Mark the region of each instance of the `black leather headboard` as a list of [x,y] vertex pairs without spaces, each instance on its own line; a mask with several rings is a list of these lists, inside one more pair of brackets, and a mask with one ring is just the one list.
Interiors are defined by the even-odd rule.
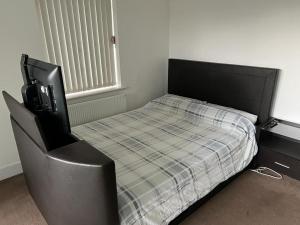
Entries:
[[279,72],[278,69],[255,67],[235,65],[204,62],[176,59],[169,59],[168,93],[197,99],[220,105],[230,107],[248,112],[258,116],[258,124],[261,123],[266,122],[270,116],[271,107]]

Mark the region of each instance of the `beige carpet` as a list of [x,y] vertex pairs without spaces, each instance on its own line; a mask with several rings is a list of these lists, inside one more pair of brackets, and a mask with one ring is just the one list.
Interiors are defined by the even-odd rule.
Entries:
[[47,224],[39,211],[30,195],[29,195],[27,187],[25,185],[24,176],[20,175],[1,182],[0,185],[0,225],[47,225]]
[[[250,172],[246,172],[210,200],[184,221],[181,225],[295,225],[300,224],[300,182],[287,177],[282,180],[275,180],[265,177],[260,176]],[[0,182],[0,225],[46,225],[45,221],[36,207],[25,186],[23,176],[19,176]]]

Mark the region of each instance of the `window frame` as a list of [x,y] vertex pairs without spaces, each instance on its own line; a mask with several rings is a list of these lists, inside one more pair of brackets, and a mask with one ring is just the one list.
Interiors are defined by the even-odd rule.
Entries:
[[[117,16],[117,0],[109,0],[111,5],[112,23],[112,29],[113,33],[112,36],[115,37],[115,43],[113,44],[114,70],[114,75],[116,80],[116,84],[110,86],[102,87],[95,88],[86,90],[72,92],[70,93],[66,93],[66,99],[69,100],[73,99],[80,98],[92,95],[95,95],[108,92],[115,91],[125,88],[122,85],[121,77],[120,64],[119,43],[118,27]],[[46,55],[48,55],[47,50],[47,46],[45,34],[43,34],[44,39],[45,49]],[[41,17],[39,10],[38,4],[38,0],[35,1],[36,5],[36,8],[39,18]],[[39,19],[40,26],[42,33],[43,33],[43,24],[42,19]],[[80,0],[83,1],[85,0]],[[100,1],[102,0],[97,0]]]
[[67,100],[85,97],[87,96],[101,94],[113,91],[115,91],[123,89],[121,78],[120,63],[119,45],[119,41],[117,17],[117,0],[109,0],[111,1],[112,11],[112,16],[113,24],[112,22],[113,35],[115,36],[116,42],[114,45],[114,63],[115,68],[116,84],[112,86],[106,87],[97,88],[88,90],[71,93],[66,94],[66,98]]

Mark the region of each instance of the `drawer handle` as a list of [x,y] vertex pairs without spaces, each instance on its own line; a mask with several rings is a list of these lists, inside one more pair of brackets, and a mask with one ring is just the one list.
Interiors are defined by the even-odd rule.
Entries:
[[290,167],[286,165],[282,164],[278,162],[273,162],[276,164],[280,166],[285,168],[290,169]]

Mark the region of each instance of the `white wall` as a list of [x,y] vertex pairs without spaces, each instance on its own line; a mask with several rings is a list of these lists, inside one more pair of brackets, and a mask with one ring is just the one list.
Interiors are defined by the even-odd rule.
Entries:
[[[128,109],[133,109],[143,105],[148,101],[165,93],[166,89],[167,65],[168,51],[169,17],[168,13],[169,9],[168,0],[117,0],[117,10],[120,52],[120,66],[123,85],[127,88],[123,91],[127,96]],[[46,55],[39,23],[35,7],[34,0],[1,0],[0,5],[0,86],[0,90],[6,90],[21,101],[21,97],[20,88],[22,84],[19,62],[21,53],[27,53],[32,57],[46,60]],[[8,110],[1,95],[0,97],[0,180],[20,172],[20,165],[15,143],[9,119]],[[99,96],[93,96],[86,99],[91,99],[101,97]],[[115,93],[108,93],[103,96],[107,96]]]
[[128,109],[132,109],[141,106],[151,99],[158,97],[164,94],[166,90],[167,69],[169,40],[168,41],[169,29],[169,7],[168,0],[117,0],[117,13],[120,48],[120,63],[122,80],[123,84],[127,87],[126,91],[128,98]]
[[288,0],[284,1],[280,0],[228,0],[224,1],[220,0],[170,0],[170,57],[208,61],[229,63],[279,68],[282,69],[273,115],[280,118],[300,123],[300,55],[300,0]]
[[[45,59],[45,54],[43,46],[42,37],[39,26],[33,0],[19,1],[21,0],[1,0],[0,5],[0,77],[0,91],[5,90],[14,96],[21,100],[20,88],[22,84],[22,79],[20,69],[20,57],[21,53],[28,53],[30,56]],[[0,180],[21,171],[19,160],[14,139],[10,123],[8,111],[1,93],[0,100]]]

